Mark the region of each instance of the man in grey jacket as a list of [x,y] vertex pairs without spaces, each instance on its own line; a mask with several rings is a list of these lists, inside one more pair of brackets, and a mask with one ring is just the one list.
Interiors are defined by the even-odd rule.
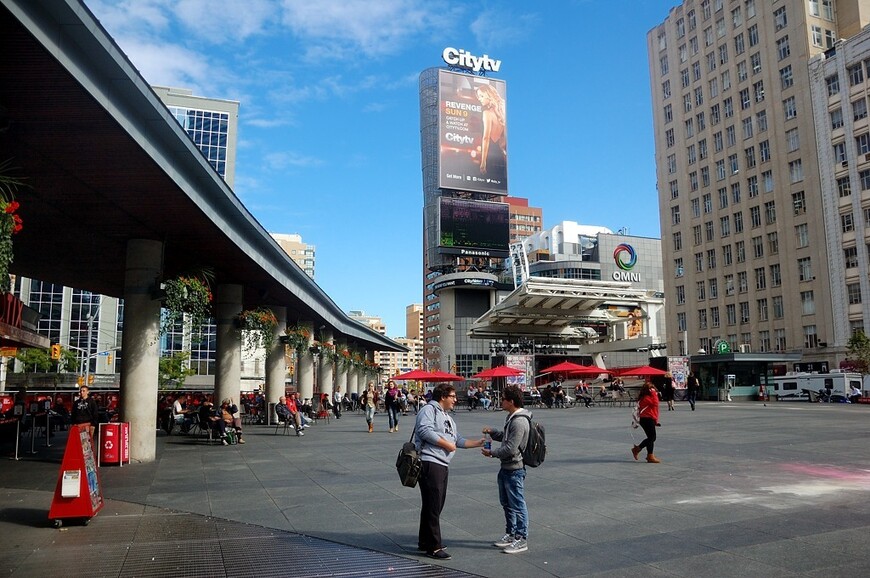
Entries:
[[524,483],[526,472],[521,450],[528,444],[531,413],[523,407],[523,394],[517,386],[508,386],[503,390],[502,407],[507,413],[504,430],[498,430],[487,427],[483,429],[483,433],[502,443],[499,448],[492,450],[484,448],[482,452],[484,456],[500,458],[501,468],[497,476],[500,503],[503,507],[506,523],[505,536],[493,545],[502,549],[504,553],[513,554],[527,551],[528,523],[528,512],[524,496]]
[[441,560],[451,559],[441,541],[440,514],[444,506],[447,492],[448,474],[448,467],[457,447],[462,448],[482,447],[484,440],[469,440],[460,435],[455,423],[448,413],[453,410],[456,400],[455,388],[448,384],[438,384],[432,392],[432,400],[421,409],[416,418],[414,439],[421,456],[422,466],[419,480],[422,502],[418,539],[418,549],[424,551],[428,557]]

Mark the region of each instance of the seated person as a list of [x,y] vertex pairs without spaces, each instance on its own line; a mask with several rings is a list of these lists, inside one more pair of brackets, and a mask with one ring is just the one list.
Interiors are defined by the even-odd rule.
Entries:
[[477,394],[478,402],[482,405],[484,410],[488,410],[491,404],[491,400],[483,388],[479,388]]
[[222,440],[223,445],[228,445],[226,439],[226,422],[214,412],[214,404],[208,400],[204,400],[201,404],[198,412],[200,423],[203,427],[207,428],[216,435],[217,438]]
[[290,400],[283,396],[279,397],[279,402],[275,405],[275,410],[279,420],[293,425],[298,436],[303,436],[302,427],[301,416],[295,405],[295,400],[292,399],[292,393]]
[[[583,381],[577,384],[574,391],[576,399],[584,403],[585,407],[590,407],[592,399],[588,394],[588,388]],[[587,391],[583,391],[585,387]]]
[[603,382],[600,384],[599,395],[602,399],[608,396],[606,384]]
[[530,392],[530,396],[532,400],[533,403],[540,403],[541,398],[541,394],[537,387],[533,385],[531,388]]
[[177,397],[173,403],[172,410],[173,419],[176,425],[180,426],[182,433],[188,433],[192,422],[192,420],[188,411],[186,411],[181,401],[181,396]]
[[479,404],[479,399],[477,394],[477,390],[476,386],[472,385],[468,388],[466,396],[469,410],[473,410],[477,408]]
[[346,412],[347,411],[352,411],[354,408],[354,403],[350,398],[347,392],[343,395],[342,402],[342,404]]
[[564,392],[560,383],[556,385],[554,393],[554,403],[556,407],[565,407],[566,401],[566,396]]
[[553,408],[554,394],[553,389],[549,386],[545,387],[541,393],[541,400],[547,408]]
[[244,444],[245,442],[242,438],[242,426],[238,408],[233,402],[232,398],[225,398],[221,404],[221,417],[225,424],[225,429],[231,427],[235,429],[238,444]]

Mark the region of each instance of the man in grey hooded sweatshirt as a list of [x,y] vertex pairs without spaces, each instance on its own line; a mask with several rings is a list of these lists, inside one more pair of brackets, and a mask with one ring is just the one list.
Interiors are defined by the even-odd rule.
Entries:
[[523,408],[523,393],[517,386],[508,386],[503,390],[502,407],[507,413],[504,430],[498,430],[487,427],[483,429],[483,434],[488,434],[495,440],[501,442],[500,447],[492,450],[486,449],[481,450],[484,456],[499,458],[501,462],[501,468],[497,477],[500,503],[503,507],[506,523],[505,536],[493,545],[502,549],[504,553],[513,554],[527,551],[528,523],[528,511],[524,497],[524,483],[526,472],[521,450],[528,444],[531,415],[529,411]]
[[421,409],[416,418],[414,439],[418,450],[421,455],[422,467],[419,480],[422,502],[418,539],[418,548],[424,551],[428,557],[441,560],[451,559],[441,541],[440,514],[445,504],[448,478],[448,467],[457,447],[464,448],[482,447],[484,439],[470,440],[460,436],[455,423],[448,413],[453,410],[456,400],[455,388],[448,384],[438,384],[432,392],[432,400]]

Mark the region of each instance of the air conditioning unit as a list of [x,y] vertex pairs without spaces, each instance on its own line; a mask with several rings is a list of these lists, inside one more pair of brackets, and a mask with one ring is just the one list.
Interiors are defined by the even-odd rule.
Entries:
[[845,160],[841,162],[841,166],[844,167],[848,167],[848,160]]
[[739,345],[739,352],[742,353],[750,353],[751,351],[751,346],[748,344],[743,344]]
[[865,161],[870,161],[870,153],[866,153],[864,159],[865,157]]

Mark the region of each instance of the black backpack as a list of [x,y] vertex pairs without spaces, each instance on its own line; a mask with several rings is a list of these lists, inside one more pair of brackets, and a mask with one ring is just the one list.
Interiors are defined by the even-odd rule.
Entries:
[[525,467],[537,467],[545,461],[546,455],[545,432],[544,428],[527,414],[519,416],[525,418],[529,421],[529,430],[528,441],[525,447],[520,449]]

